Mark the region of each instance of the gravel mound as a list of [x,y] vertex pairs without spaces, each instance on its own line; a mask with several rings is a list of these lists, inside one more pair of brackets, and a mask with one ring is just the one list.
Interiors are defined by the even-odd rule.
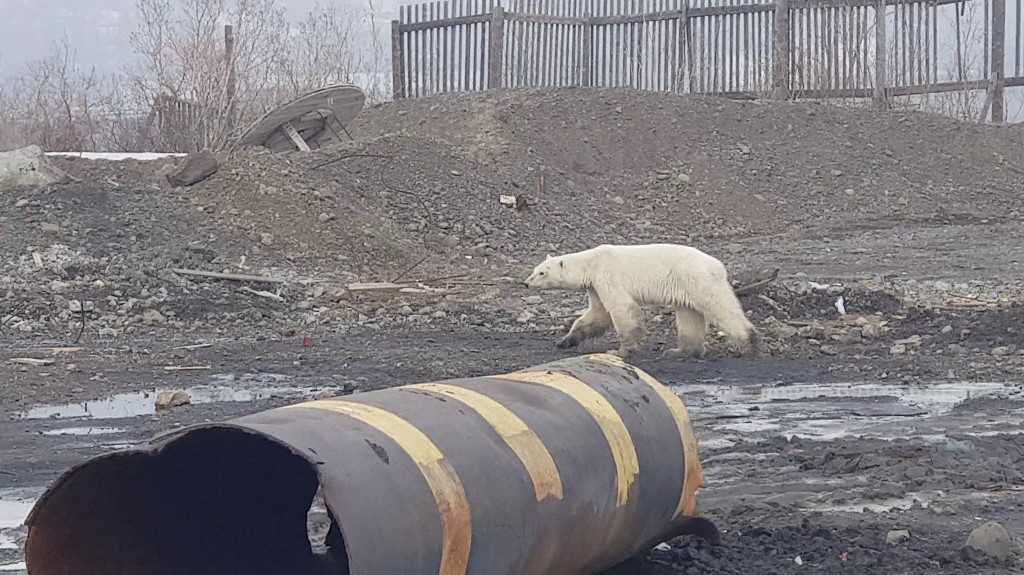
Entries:
[[[449,95],[391,103],[366,110],[349,130],[355,140],[310,153],[275,154],[249,149],[224,160],[218,173],[189,188],[172,188],[165,177],[180,160],[110,162],[63,158],[53,160],[75,180],[68,184],[17,190],[0,197],[0,330],[75,334],[74,318],[97,309],[89,325],[104,334],[168,323],[179,329],[209,320],[224,329],[246,326],[332,326],[442,321],[523,329],[559,328],[581,303],[569,293],[559,304],[523,306],[525,296],[509,286],[545,253],[583,249],[602,243],[680,242],[696,245],[722,258],[737,275],[743,273],[743,242],[769,240],[774,248],[780,237],[835,236],[846,230],[1018,220],[1023,187],[1014,166],[1024,165],[1024,133],[1018,128],[984,126],[916,113],[888,112],[800,103],[736,102],[714,98],[595,89],[554,89]],[[386,301],[355,301],[344,288],[350,282],[451,276],[475,277],[478,289],[426,303],[402,296]],[[277,284],[225,282],[177,275],[170,268],[269,275],[285,281]],[[829,311],[836,294],[823,294],[814,301],[774,302],[796,313],[802,305]],[[770,303],[751,301],[757,314],[788,318]]]

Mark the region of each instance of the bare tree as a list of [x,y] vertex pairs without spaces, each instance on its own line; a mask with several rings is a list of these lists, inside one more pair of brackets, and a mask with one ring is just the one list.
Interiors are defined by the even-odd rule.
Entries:
[[282,101],[324,86],[337,83],[350,83],[360,68],[360,54],[355,45],[355,30],[359,17],[354,11],[345,10],[334,4],[323,6],[318,4],[303,20],[289,29],[287,48],[280,52],[275,63],[275,71],[280,77],[279,89],[275,96]]
[[[270,90],[275,79],[274,65],[284,49],[287,26],[283,10],[272,0],[182,0],[173,3],[169,0],[136,0],[136,6],[142,18],[140,27],[132,36],[132,44],[142,57],[142,64],[129,72],[134,87],[156,105],[161,116],[173,120],[173,129],[167,124],[161,126],[170,147],[180,149],[221,148],[238,133],[242,126],[265,109],[273,99]],[[225,26],[229,23],[234,27],[234,49],[229,55],[225,49]]]
[[366,10],[319,4],[297,24],[289,25],[278,0],[135,0],[140,23],[129,39],[138,57],[121,72],[104,77],[76,65],[74,51],[65,39],[50,56],[27,64],[10,80],[0,84],[0,145],[7,147],[35,142],[50,150],[189,151],[224,148],[267,109],[306,92],[334,83],[360,83],[373,103],[389,97],[390,63],[372,0]]
[[0,118],[5,128],[5,147],[35,143],[48,150],[94,150],[102,148],[106,144],[100,136],[100,128],[110,104],[103,80],[94,69],[82,70],[76,65],[75,52],[65,37],[60,40],[50,55],[27,63],[14,79],[5,85],[0,100]]
[[374,0],[367,0],[368,8],[365,15],[366,27],[369,36],[363,70],[363,87],[369,103],[379,103],[392,99],[390,48],[385,43],[381,27],[378,21],[378,13]]

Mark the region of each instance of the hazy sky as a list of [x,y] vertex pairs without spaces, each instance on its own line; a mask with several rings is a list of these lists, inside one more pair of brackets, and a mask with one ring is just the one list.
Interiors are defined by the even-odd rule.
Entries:
[[[84,67],[95,66],[102,71],[112,71],[118,69],[130,55],[129,35],[135,27],[135,0],[0,0],[3,7],[3,16],[0,20],[0,75],[13,73],[18,67],[28,61],[48,54],[65,33],[77,54],[77,61]],[[279,0],[279,4],[286,7],[290,18],[298,19],[308,12],[318,0]],[[390,19],[394,16],[387,12],[399,4],[398,0],[374,0],[381,16]],[[319,0],[321,4],[334,4],[361,9],[367,6],[365,0]]]

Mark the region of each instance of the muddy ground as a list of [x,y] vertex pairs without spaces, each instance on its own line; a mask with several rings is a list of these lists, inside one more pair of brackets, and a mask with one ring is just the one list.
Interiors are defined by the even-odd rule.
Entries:
[[[734,359],[721,354],[700,362],[661,362],[651,348],[634,361],[682,394],[696,422],[708,482],[701,494],[701,510],[725,532],[722,546],[710,547],[697,540],[675,540],[670,550],[657,550],[618,571],[628,573],[796,573],[812,568],[817,572],[900,573],[1010,573],[1020,565],[981,565],[960,552],[970,530],[986,520],[1000,521],[1012,534],[1024,530],[1024,444],[1020,440],[1024,411],[1021,356],[950,356],[867,354],[851,361],[848,348],[832,356]],[[18,515],[17,500],[30,500],[63,470],[87,458],[181,425],[229,418],[319,395],[380,388],[410,382],[512,370],[569,355],[553,348],[553,334],[398,330],[318,339],[307,348],[300,337],[205,339],[213,346],[185,353],[180,364],[213,366],[206,372],[167,374],[162,368],[185,341],[141,339],[121,348],[94,348],[59,356],[55,365],[21,372],[3,368],[18,388],[61,403],[42,405],[30,397],[5,395],[5,416],[0,423],[0,490],[5,500],[0,519]],[[158,389],[187,389],[194,404],[155,414],[152,392]],[[885,544],[888,531],[910,529],[911,540],[895,546]],[[4,531],[8,547],[16,546],[24,532],[17,528]],[[18,550],[0,550],[5,564],[19,560]],[[667,339],[654,332],[652,349]]]
[[[458,96],[395,104],[367,111],[352,130],[359,141],[309,155],[246,153],[194,188],[170,189],[162,178],[168,163],[63,161],[77,182],[0,196],[0,570],[18,573],[25,531],[20,525],[34,498],[69,466],[179,426],[230,418],[311,397],[367,391],[406,383],[516,370],[569,355],[553,345],[586,303],[580,294],[528,293],[515,282],[542,255],[608,241],[684,241],[722,258],[742,286],[779,267],[779,280],[740,298],[765,340],[758,357],[734,358],[718,339],[702,361],[662,361],[656,357],[671,340],[672,317],[651,313],[648,344],[633,361],[682,395],[695,421],[707,482],[701,493],[701,511],[723,530],[721,546],[681,537],[620,567],[618,574],[906,573],[1024,573],[1019,541],[1024,532],[1024,226],[1020,128],[981,126],[899,112],[884,114],[804,104],[741,104],[713,99],[570,90]],[[407,279],[460,274],[442,293],[414,296],[355,297],[347,282],[390,280],[419,262]],[[1001,565],[963,548],[969,533],[987,520],[1000,522],[1014,539],[1015,557]],[[182,276],[171,267],[266,275],[282,283],[232,282]],[[193,404],[155,413],[157,390],[185,390]],[[532,207],[519,213],[498,203],[499,194],[528,194]],[[315,169],[322,160],[350,153],[390,154],[393,159],[358,158]],[[909,539],[888,545],[888,534],[908,529]],[[623,140],[637,144],[635,157],[623,153]],[[609,349],[610,339],[577,351]],[[45,364],[11,363],[27,356]]]

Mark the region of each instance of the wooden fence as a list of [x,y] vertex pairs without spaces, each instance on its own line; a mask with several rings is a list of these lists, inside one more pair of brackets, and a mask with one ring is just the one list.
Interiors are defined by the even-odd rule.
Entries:
[[[985,90],[994,122],[1005,120],[1004,88],[1024,85],[1022,27],[1022,0],[777,0],[766,2],[743,0],[674,0],[448,0],[400,7],[400,19],[392,22],[392,62],[394,98],[418,97],[435,93],[521,87],[568,86],[630,87],[649,90],[720,94],[732,97],[818,98],[871,98],[883,106],[893,97],[952,91]],[[1013,17],[1007,20],[1007,2],[1012,3]],[[947,36],[954,36],[955,47],[948,46]],[[1012,62],[1006,59],[1008,38]]]

